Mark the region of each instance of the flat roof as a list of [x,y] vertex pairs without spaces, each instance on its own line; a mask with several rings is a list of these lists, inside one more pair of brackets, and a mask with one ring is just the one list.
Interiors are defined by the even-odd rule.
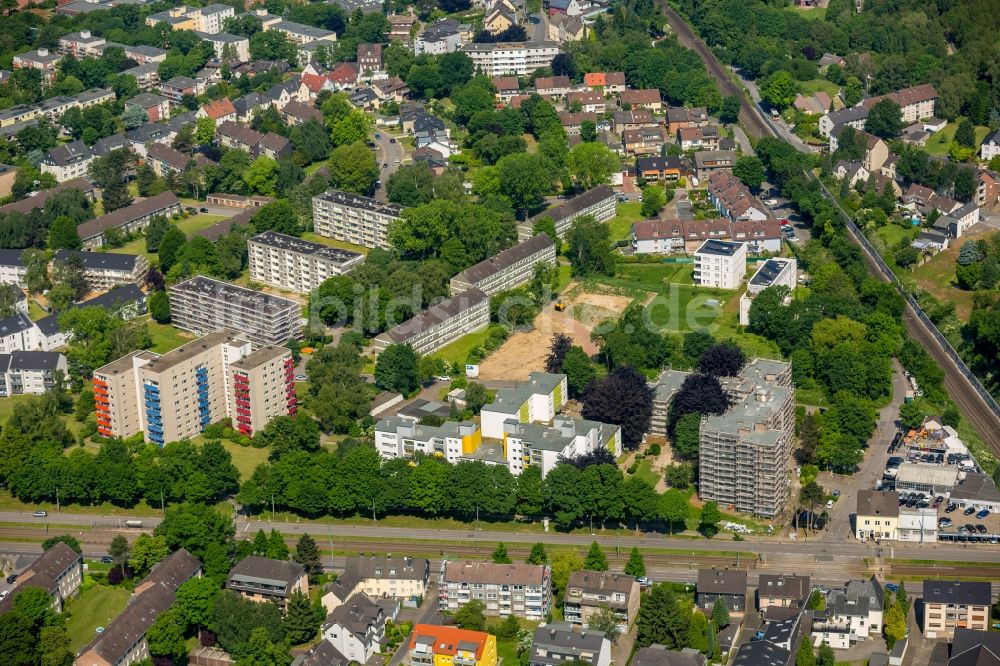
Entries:
[[220,329],[178,347],[153,360],[143,367],[151,372],[162,372],[178,364],[186,361],[219,344],[232,341],[242,340],[239,333],[226,329]]
[[383,203],[375,199],[339,190],[331,189],[313,198],[335,203],[352,208],[359,208],[386,215],[396,217],[400,216],[402,212],[402,206],[390,203]]
[[765,286],[766,287],[771,285],[792,262],[788,259],[774,257],[776,258],[770,258],[762,264],[759,267],[750,280],[751,285]]
[[290,351],[288,348],[275,345],[269,345],[252,352],[236,362],[229,364],[229,367],[241,370],[251,370],[266,362],[279,358],[287,354],[290,355]]
[[708,239],[696,250],[696,254],[705,254],[723,256],[734,256],[744,245],[744,243],[714,239]]
[[291,300],[246,288],[199,275],[177,284],[173,285],[169,288],[171,295],[190,295],[231,302],[238,302],[245,306],[260,308],[263,314],[276,314],[290,309],[299,310],[299,304]]
[[905,462],[899,466],[896,478],[897,484],[904,482],[926,484],[937,486],[956,486],[959,471],[957,467],[952,465],[939,465],[927,463]]
[[315,256],[339,264],[354,260],[363,255],[359,253],[343,249],[331,247],[320,243],[310,241],[269,230],[250,238],[250,242],[304,255]]

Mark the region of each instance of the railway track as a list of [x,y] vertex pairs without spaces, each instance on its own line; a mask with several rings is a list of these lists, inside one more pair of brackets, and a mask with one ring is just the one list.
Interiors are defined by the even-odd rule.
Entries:
[[[944,373],[944,386],[950,396],[995,455],[1000,457],[1000,417],[962,370],[929,327],[918,315],[912,304],[907,303],[902,320],[910,336],[927,351]],[[751,138],[775,137],[780,138],[742,89],[731,78],[729,73],[685,20],[664,0],[658,0],[679,42],[699,55],[709,72],[716,80],[723,96],[737,95],[740,100],[740,124]],[[884,282],[892,282],[864,242],[848,227],[850,239],[861,248],[870,273]],[[839,208],[839,203],[828,193],[824,194]]]

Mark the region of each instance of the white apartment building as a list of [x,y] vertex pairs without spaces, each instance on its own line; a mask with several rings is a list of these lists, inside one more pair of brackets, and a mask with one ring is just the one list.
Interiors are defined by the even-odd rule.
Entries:
[[827,594],[826,606],[823,611],[817,611],[814,617],[812,631],[813,645],[818,646],[825,642],[835,649],[847,649],[859,642],[880,635],[882,631],[884,590],[876,578],[872,576],[869,580],[849,580],[843,589],[833,589]]
[[568,382],[566,374],[556,374],[536,371],[530,373],[528,381],[512,389],[501,389],[496,392],[494,401],[482,408],[480,415],[484,438],[502,439],[505,433],[504,424],[510,420],[526,423],[551,422],[568,398]]
[[327,278],[345,273],[362,263],[365,258],[363,254],[340,249],[271,231],[266,231],[248,240],[249,271],[251,280],[265,283],[287,291],[310,292],[318,287]]
[[750,280],[746,291],[740,298],[740,324],[746,327],[749,323],[749,311],[754,297],[768,287],[777,286],[783,286],[789,288],[789,295],[785,298],[786,303],[791,301],[791,291],[795,289],[797,282],[797,260],[793,258],[772,257],[761,264]]
[[397,416],[389,416],[378,421],[375,427],[375,447],[383,459],[411,458],[417,453],[442,457],[453,465],[466,455],[475,451],[481,442],[481,432],[476,424],[470,421],[447,421],[440,426],[423,425],[415,421]]
[[487,562],[455,561],[443,561],[438,592],[440,610],[453,612],[470,601],[478,600],[484,603],[486,614],[504,617],[512,615],[530,620],[544,620],[551,607],[551,571],[547,565],[534,565],[522,563],[502,564]]
[[83,267],[86,280],[92,291],[107,291],[119,285],[131,284],[142,285],[149,270],[149,260],[143,255],[136,255],[83,251],[57,250],[53,256],[52,265],[54,269],[73,258],[78,258]]
[[323,590],[322,602],[328,613],[357,593],[362,592],[371,598],[386,598],[415,600],[426,595],[429,580],[430,570],[429,560],[404,557],[394,557],[390,555],[375,555],[347,556],[344,573],[331,583],[324,585]]
[[274,30],[280,32],[286,36],[290,42],[299,46],[311,43],[317,41],[324,41],[335,42],[337,38],[335,32],[309,25],[290,21],[282,20],[265,26],[265,30]]
[[41,172],[51,174],[57,182],[62,183],[73,179],[87,176],[90,165],[94,158],[91,152],[81,140],[77,140],[56,147],[49,151],[43,158],[40,165]]
[[76,58],[99,56],[107,43],[104,38],[93,35],[90,30],[82,30],[82,31],[61,36],[58,41],[59,50],[66,54],[73,54]]
[[471,288],[478,288],[489,296],[521,286],[531,280],[537,266],[554,266],[556,261],[555,246],[552,240],[545,234],[541,233],[499,253],[455,275],[450,282],[451,293],[456,294]]
[[510,472],[515,476],[520,475],[528,466],[539,466],[543,477],[564,457],[570,458],[592,452],[602,447],[606,448],[616,457],[622,453],[621,426],[563,416],[554,418],[552,427],[531,423],[523,423],[510,419],[503,424],[505,449]]
[[734,242],[711,239],[704,242],[695,253],[694,275],[695,285],[726,289],[737,289],[742,282],[746,274],[747,243]]
[[523,241],[532,236],[532,226],[543,217],[550,217],[554,222],[557,236],[564,238],[575,218],[585,215],[591,215],[599,222],[607,221],[616,215],[616,194],[608,185],[599,185],[559,205],[545,210],[518,226],[518,238]]
[[24,249],[2,249],[0,252],[0,284],[5,285],[13,285],[23,288],[27,270],[21,258]]
[[374,655],[380,653],[385,632],[386,618],[381,606],[363,593],[357,593],[330,613],[322,627],[323,638],[352,663],[364,664],[371,660]]
[[57,371],[61,371],[65,376],[68,367],[66,357],[61,353],[45,351],[12,351],[14,352],[0,354],[0,397],[19,395],[42,395],[54,387]]
[[475,69],[481,70],[483,74],[490,77],[511,75],[526,76],[533,73],[536,69],[550,67],[555,56],[560,53],[560,45],[554,42],[508,42],[504,43],[472,43],[462,46],[460,50],[472,60]]
[[330,190],[313,198],[312,202],[314,229],[318,235],[365,247],[389,249],[387,234],[389,225],[400,218],[403,209],[399,205],[380,202],[374,199],[338,190]]
[[172,324],[178,328],[197,334],[203,334],[223,328],[244,332],[254,343],[280,345],[301,336],[301,306],[293,301],[202,276],[197,276],[169,287]]
[[176,30],[189,30],[213,34],[221,32],[225,19],[235,17],[235,10],[233,6],[214,3],[201,8],[181,5],[162,12],[151,14],[146,18],[146,24],[153,27],[159,23],[167,23]]
[[231,57],[242,62],[246,62],[250,60],[249,39],[245,37],[221,32],[216,33],[200,32],[194,33],[202,39],[211,43],[215,51],[216,56],[221,59],[227,57],[226,51],[228,46]]
[[412,318],[377,336],[373,342],[373,351],[378,354],[392,344],[408,344],[419,354],[427,354],[438,350],[463,336],[487,328],[490,318],[489,297],[479,289],[469,289],[417,314]]

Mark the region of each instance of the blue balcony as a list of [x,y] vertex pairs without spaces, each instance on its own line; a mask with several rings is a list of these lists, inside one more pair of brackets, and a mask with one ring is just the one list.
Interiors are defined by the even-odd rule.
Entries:
[[149,384],[144,384],[144,391],[148,393],[153,393],[159,395],[159,387]]

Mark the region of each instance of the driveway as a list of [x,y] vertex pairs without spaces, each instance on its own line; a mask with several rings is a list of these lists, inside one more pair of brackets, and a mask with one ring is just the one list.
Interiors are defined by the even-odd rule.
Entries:
[[[441,624],[443,619],[438,612],[438,596],[436,583],[432,581],[429,585],[422,605],[419,610],[419,616],[413,624]],[[389,661],[388,666],[399,666],[403,661],[408,653],[409,639],[402,642],[396,652]]]

